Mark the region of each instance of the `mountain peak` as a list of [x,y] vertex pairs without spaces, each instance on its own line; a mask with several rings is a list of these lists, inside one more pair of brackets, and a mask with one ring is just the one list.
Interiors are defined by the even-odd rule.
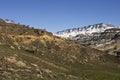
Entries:
[[116,27],[111,24],[99,23],[97,24],[95,24],[81,27],[70,29],[68,29],[61,31],[56,32],[54,35],[64,38],[68,38],[75,37],[75,36],[80,34],[87,35],[85,34],[89,35],[93,33],[97,33],[95,32],[99,33],[103,32],[107,29],[115,28]]

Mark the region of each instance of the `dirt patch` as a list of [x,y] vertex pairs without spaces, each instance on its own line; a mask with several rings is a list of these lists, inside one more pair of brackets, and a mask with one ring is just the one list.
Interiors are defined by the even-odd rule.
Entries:
[[25,67],[27,65],[22,61],[15,60],[17,59],[14,57],[10,57],[8,58],[9,57],[5,58],[8,62],[13,63],[14,63],[18,66],[21,67]]

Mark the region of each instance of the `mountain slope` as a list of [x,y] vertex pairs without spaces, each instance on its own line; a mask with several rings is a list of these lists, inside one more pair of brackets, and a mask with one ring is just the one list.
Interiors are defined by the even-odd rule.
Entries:
[[120,72],[119,63],[118,59],[114,56],[112,56],[96,49],[91,48],[82,46],[73,41],[65,40],[58,37],[54,36],[50,33],[44,30],[39,29],[29,28],[28,26],[12,23],[7,23],[3,21],[5,20],[0,20],[0,80],[105,80],[103,79],[112,80],[116,80],[120,78],[119,73]]
[[99,23],[99,24],[90,25],[82,27],[70,29],[65,30],[61,31],[55,33],[54,35],[64,38],[71,38],[81,34],[86,35],[91,35],[93,33],[99,33],[103,32],[107,29],[113,28],[116,27],[110,24]]

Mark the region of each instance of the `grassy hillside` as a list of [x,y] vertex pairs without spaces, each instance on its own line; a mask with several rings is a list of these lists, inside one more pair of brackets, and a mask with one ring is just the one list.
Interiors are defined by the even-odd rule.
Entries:
[[39,29],[29,28],[28,26],[17,24],[11,23],[7,23],[3,20],[0,20],[0,80],[119,80],[120,78],[120,66],[119,59],[114,56],[105,53],[96,49],[91,48],[89,47],[85,47],[78,44],[73,41],[65,40],[58,37],[53,36],[52,33],[50,33],[44,30]]

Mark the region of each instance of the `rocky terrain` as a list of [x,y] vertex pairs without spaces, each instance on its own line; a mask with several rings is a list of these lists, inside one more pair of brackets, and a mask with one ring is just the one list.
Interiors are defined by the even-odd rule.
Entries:
[[[103,47],[98,47],[100,48],[96,49],[93,47],[80,45],[78,42],[72,40],[68,40],[55,36],[51,33],[41,29],[37,29],[31,28],[29,26],[13,23],[9,23],[2,19],[0,19],[0,80],[119,80],[120,78],[120,63],[119,58],[114,55],[109,54],[109,49],[105,48],[107,50],[102,50]],[[117,34],[111,39],[117,40],[119,44],[119,34]],[[115,47],[111,49],[120,49],[120,46]],[[116,46],[117,43],[112,43]],[[106,46],[108,45],[103,45]]]
[[90,25],[82,27],[70,29],[65,30],[57,32],[53,35],[58,36],[62,38],[67,39],[78,41],[80,44],[88,46],[91,45],[89,46],[93,45],[92,46],[100,44],[103,44],[112,40],[114,40],[114,36],[117,34],[119,34],[120,30],[119,26],[115,26],[111,24],[108,24],[100,23],[98,24]]

